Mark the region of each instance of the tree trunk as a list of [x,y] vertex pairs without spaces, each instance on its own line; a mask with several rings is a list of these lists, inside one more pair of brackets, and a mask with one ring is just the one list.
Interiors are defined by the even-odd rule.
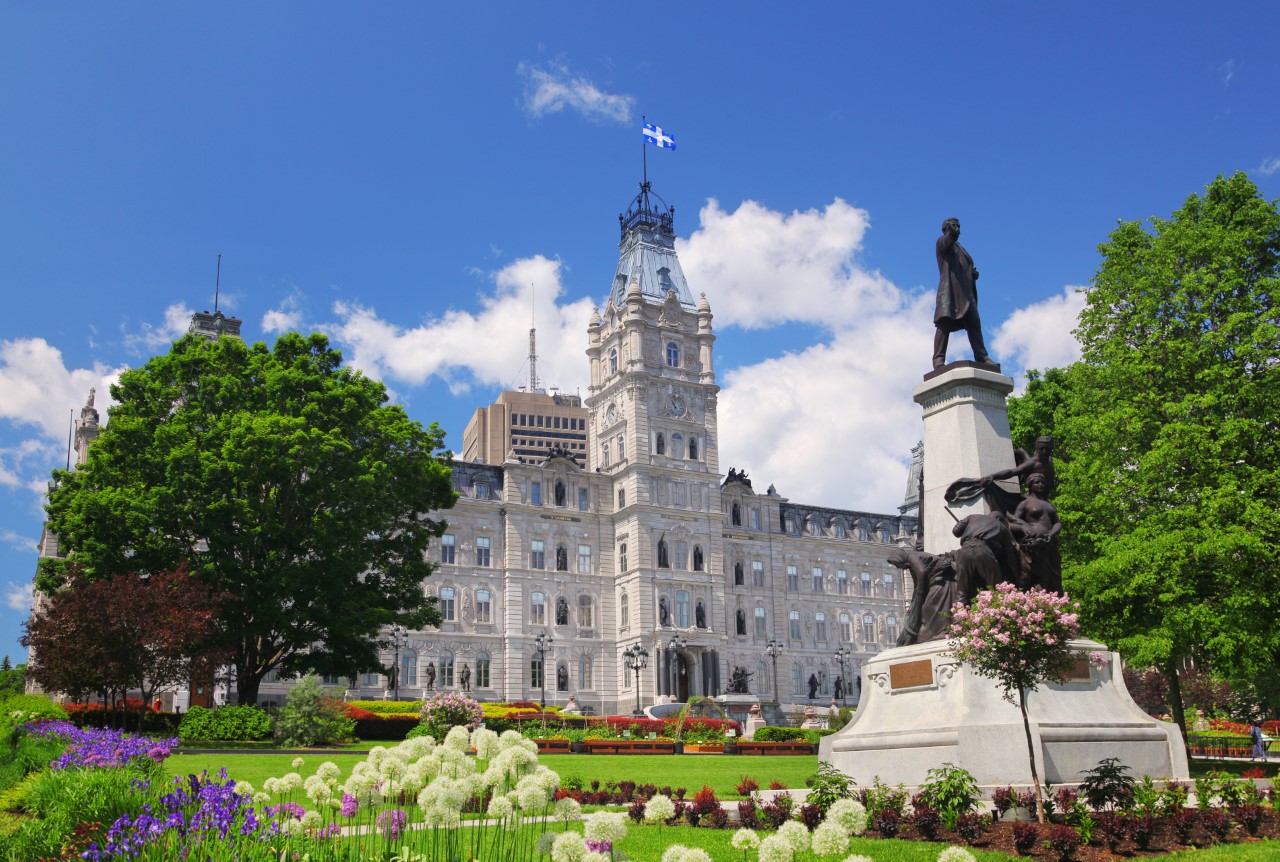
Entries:
[[1025,692],[1020,686],[1018,691],[1019,699],[1019,706],[1023,722],[1029,759],[1031,774],[1033,781],[1036,803],[1036,816],[1038,824],[1045,822],[1042,790],[1038,775],[1033,741],[1029,725],[1029,719],[1025,702]]
[[236,669],[236,680],[237,702],[239,706],[253,706],[257,704],[261,681],[265,674],[251,675],[246,668],[237,664]]
[[1186,722],[1185,709],[1178,672],[1177,662],[1171,658],[1163,669],[1163,673],[1167,680],[1170,705],[1173,717],[1180,730],[1185,749],[1187,745],[1188,733]]

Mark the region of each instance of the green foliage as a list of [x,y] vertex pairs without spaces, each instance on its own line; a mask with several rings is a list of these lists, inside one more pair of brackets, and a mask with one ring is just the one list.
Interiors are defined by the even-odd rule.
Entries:
[[1107,810],[1112,811],[1129,806],[1134,797],[1135,783],[1128,766],[1124,765],[1119,758],[1105,758],[1093,768],[1085,772],[1085,779],[1080,783],[1079,791],[1091,808],[1097,811]]
[[4,665],[0,665],[0,700],[23,693],[25,689],[25,680],[27,667],[25,663],[14,666],[8,664],[8,656],[4,656]]
[[798,741],[805,742],[809,740],[806,730],[802,728],[794,727],[767,726],[757,728],[753,736],[753,741],[776,742]]
[[140,779],[143,774],[131,769],[70,769],[42,772],[30,783],[22,808],[34,818],[25,822],[6,842],[10,859],[62,859],[62,849],[77,825],[89,823],[110,824],[124,814],[136,815],[143,803],[151,798],[151,792]]
[[416,716],[420,713],[421,707],[420,703],[412,701],[364,700],[349,701],[348,705],[382,715],[409,715]]
[[302,677],[297,684],[290,689],[285,704],[277,713],[275,733],[277,741],[283,746],[309,746],[337,744],[354,738],[355,722],[347,717],[340,704],[334,701],[321,687],[319,677],[309,674]]
[[272,724],[270,716],[260,709],[250,706],[225,705],[212,710],[194,705],[183,717],[178,729],[178,736],[183,742],[198,741],[241,741],[266,739],[272,735]]
[[806,784],[811,790],[805,801],[806,803],[816,806],[824,817],[833,802],[843,798],[853,798],[856,791],[856,783],[850,777],[826,762],[819,762],[817,773],[806,780]]
[[937,810],[948,829],[955,830],[958,818],[962,815],[976,810],[979,793],[979,788],[973,775],[966,770],[948,762],[939,767],[928,771],[925,785],[921,788],[920,792],[930,805]]
[[59,720],[68,718],[68,713],[61,705],[53,701],[46,694],[35,693],[31,694],[15,694],[0,701],[0,715],[10,727],[30,721],[41,719]]
[[1167,219],[1121,223],[1099,249],[1104,256],[1080,319],[1081,362],[1072,370],[1064,407],[1056,412],[1055,430],[1069,445],[1070,456],[1057,472],[1067,588],[1082,604],[1085,631],[1121,650],[1134,665],[1159,667],[1169,679],[1174,717],[1186,732],[1175,670],[1189,655],[1233,681],[1257,679],[1277,687],[1262,699],[1277,702],[1280,629],[1274,622],[1280,575],[1280,437],[1274,426],[1280,400],[1280,212],[1243,173],[1218,178]]
[[[342,674],[379,664],[378,632],[391,622],[419,626],[439,620],[421,585],[433,569],[427,554],[429,540],[443,533],[444,522],[424,514],[449,508],[456,499],[441,430],[411,421],[400,406],[388,405],[385,386],[346,366],[324,336],[289,333],[271,348],[226,337],[212,341],[192,335],[175,342],[169,353],[123,374],[111,392],[116,404],[86,463],[72,472],[60,471],[47,505],[50,526],[68,556],[42,559],[39,583],[47,592],[65,582],[70,567],[95,580],[132,571],[150,575],[189,561],[195,574],[226,595],[220,614],[242,704],[255,703],[260,680],[273,668]],[[207,553],[191,554],[198,544],[207,545]]]

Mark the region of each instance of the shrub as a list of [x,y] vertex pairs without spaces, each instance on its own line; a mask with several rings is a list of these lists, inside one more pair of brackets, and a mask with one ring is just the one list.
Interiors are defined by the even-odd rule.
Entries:
[[1080,836],[1075,829],[1067,825],[1055,825],[1050,828],[1046,844],[1057,854],[1060,862],[1070,862],[1074,859],[1081,842]]
[[927,779],[920,793],[932,807],[937,809],[943,821],[949,829],[955,830],[957,820],[961,815],[975,810],[979,792],[975,777],[966,770],[951,763],[944,763],[941,767],[928,770]]
[[0,713],[12,727],[31,721],[43,719],[64,720],[69,717],[67,710],[43,694],[15,694],[0,701]]
[[966,843],[972,844],[979,840],[982,835],[984,826],[984,818],[976,812],[966,812],[956,817],[955,831]]
[[810,832],[816,829],[823,819],[823,813],[816,805],[805,803],[800,806],[799,813],[799,819]]
[[1095,827],[1095,834],[1107,847],[1114,854],[1119,845],[1125,840],[1129,831],[1129,821],[1122,815],[1111,813],[1099,814]]
[[386,715],[356,720],[354,734],[362,740],[401,741],[414,736],[430,735],[437,736],[428,729],[421,725],[416,717],[401,715]]
[[943,822],[936,809],[923,799],[919,799],[913,806],[912,824],[922,837],[930,841],[935,840]]
[[793,800],[789,795],[780,794],[761,807],[761,814],[768,828],[776,830],[784,823],[791,819]]
[[993,792],[991,800],[993,808],[998,819],[1017,806],[1018,802],[1017,796],[1012,787],[1007,786],[998,789]]
[[230,740],[234,741],[267,739],[271,734],[271,720],[269,715],[256,707],[226,705],[211,711],[203,707],[193,706],[183,717],[178,726],[177,735],[184,742]]
[[709,815],[714,811],[722,810],[719,801],[710,787],[704,784],[702,788],[695,794],[692,804],[689,809],[688,818],[691,825],[697,826],[702,818]]
[[806,742],[810,740],[805,729],[796,727],[767,726],[758,728],[752,737],[752,741],[763,742],[788,742],[793,741]]
[[1105,758],[1096,766],[1086,772],[1086,777],[1080,785],[1080,791],[1091,808],[1096,811],[1117,809],[1126,807],[1132,802],[1136,781],[1128,774],[1130,769],[1117,758]]
[[1201,813],[1200,819],[1205,830],[1215,842],[1223,842],[1232,827],[1232,823],[1230,815],[1222,809],[1212,809]]
[[1140,850],[1147,850],[1154,836],[1155,820],[1151,815],[1123,819],[1129,836]]
[[749,829],[757,829],[762,825],[757,807],[754,802],[750,800],[746,800],[738,803],[738,810],[741,827]]
[[630,804],[628,811],[629,818],[637,824],[642,824],[644,821],[646,800],[642,799],[637,799]]
[[900,810],[886,807],[877,811],[872,818],[872,824],[882,838],[893,838],[897,836],[901,828],[903,818]]
[[1197,810],[1191,809],[1184,809],[1173,812],[1170,822],[1174,833],[1180,843],[1185,845],[1190,844],[1191,838],[1199,819]]
[[735,790],[740,796],[749,797],[754,792],[759,789],[759,784],[754,780],[745,774],[739,784],[735,785]]
[[332,699],[321,687],[319,678],[313,674],[306,674],[289,691],[284,705],[277,714],[275,733],[277,741],[284,746],[310,746],[335,744],[353,738],[356,723],[345,715],[341,703]]
[[1019,856],[1027,856],[1035,846],[1039,838],[1039,829],[1036,823],[1019,821],[1013,824],[1013,839],[1015,850]]
[[1250,836],[1257,836],[1263,817],[1262,807],[1255,803],[1248,803],[1231,808],[1231,817],[1244,828]]
[[435,695],[423,702],[421,709],[421,722],[436,739],[443,739],[451,727],[458,726],[474,729],[479,726],[483,719],[482,709],[476,701],[461,694],[450,692],[443,692]]
[[[378,715],[407,715],[418,716],[422,705],[416,701],[367,700],[347,701],[347,706],[353,709]],[[358,716],[354,714],[350,716],[354,718],[368,716]]]
[[817,773],[807,779],[805,783],[811,790],[806,800],[814,806],[823,817],[834,801],[841,798],[851,798],[853,795],[854,781],[829,763],[819,763]]

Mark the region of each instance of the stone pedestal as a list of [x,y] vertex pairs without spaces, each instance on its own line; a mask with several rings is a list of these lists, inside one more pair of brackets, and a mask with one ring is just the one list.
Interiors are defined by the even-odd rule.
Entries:
[[[924,550],[934,554],[959,547],[958,540],[950,533],[955,521],[946,513],[944,495],[949,484],[960,478],[977,478],[1014,466],[1005,397],[1013,390],[1013,380],[999,373],[968,363],[953,363],[934,372],[913,392],[914,400],[923,407],[924,435],[923,497],[920,510],[924,515]],[[952,510],[958,518],[989,511],[984,501],[979,499]],[[1016,492],[1016,482],[1010,481],[1007,486]]]
[[[878,776],[888,785],[923,785],[929,770],[948,762],[967,769],[986,792],[1002,786],[1031,784],[1026,737],[1018,707],[1004,700],[994,682],[979,676],[946,654],[945,640],[881,651],[863,667],[863,702],[847,727],[821,741],[819,757],[866,787]],[[1071,679],[1060,685],[1043,686],[1027,697],[1032,739],[1040,779],[1055,785],[1077,783],[1105,757],[1119,757],[1137,779],[1146,773],[1157,779],[1188,779],[1187,757],[1176,725],[1152,719],[1136,705],[1124,687],[1119,656],[1094,641],[1076,640],[1070,644],[1079,657]],[[1090,653],[1105,654],[1106,665],[1096,668],[1087,660]]]

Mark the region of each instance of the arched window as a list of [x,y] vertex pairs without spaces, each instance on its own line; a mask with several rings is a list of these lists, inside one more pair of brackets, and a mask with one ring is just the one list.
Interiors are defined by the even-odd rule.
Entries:
[[874,643],[876,640],[875,623],[874,617],[869,613],[865,613],[862,618],[863,626],[863,640],[868,643]]
[[628,569],[628,551],[626,543],[622,543],[619,547],[619,569],[620,573],[625,573]]
[[545,625],[546,621],[546,594],[537,590],[530,593],[530,623],[534,625]]
[[680,367],[680,350],[679,345],[675,342],[669,342],[666,347],[666,364],[670,367]]
[[899,635],[898,630],[898,620],[895,614],[889,614],[886,619],[886,638],[889,643],[896,643]]
[[852,631],[851,618],[848,613],[841,613],[839,617],[840,633],[840,638],[842,642],[848,643],[852,642]]
[[800,613],[794,610],[789,612],[789,638],[797,641],[801,639],[801,632]]
[[610,457],[610,445],[607,441],[602,444],[602,466],[606,468],[610,466],[611,462]]
[[669,554],[667,544],[664,539],[659,539],[657,551],[658,557],[658,568],[670,568]]
[[744,575],[743,566],[741,562],[734,563],[734,586],[740,586],[744,585]]
[[824,612],[816,612],[814,616],[815,640],[825,642],[827,639],[827,632]]
[[739,608],[736,612],[736,634],[740,636],[745,636],[747,632],[747,624],[745,611]]
[[618,435],[616,438],[617,451],[617,455],[619,462],[626,461],[626,452],[625,441],[622,435]]
[[704,571],[704,561],[703,552],[700,546],[695,545],[693,551],[693,571]]
[[663,433],[659,432],[656,439],[656,454],[661,455],[665,455],[665,437]]
[[418,683],[418,657],[415,650],[401,651],[400,662],[400,676],[399,683],[400,687],[416,687]]
[[488,653],[482,652],[477,654],[475,661],[475,669],[474,686],[477,688],[491,688],[491,659]]
[[621,594],[619,604],[619,631],[629,631],[629,595],[625,592]]
[[731,511],[731,524],[734,526],[741,526],[741,508],[739,503],[736,502],[732,504]]
[[578,672],[579,677],[578,686],[579,690],[590,690],[594,688],[593,681],[593,667],[592,658],[586,654],[579,657]]
[[618,352],[616,348],[612,348],[609,353],[609,370],[611,375],[617,374],[618,366]]
[[492,622],[492,592],[488,589],[481,588],[476,590],[476,622],[479,624],[488,624]]
[[671,436],[671,457],[679,459],[684,457],[684,448],[683,435],[674,432]]
[[446,621],[452,621],[456,619],[455,613],[456,609],[456,592],[455,588],[446,586],[441,588],[439,597],[438,606],[442,619]]
[[861,572],[860,579],[862,587],[862,595],[870,595],[872,591],[872,579],[869,572],[863,571],[865,572]]
[[698,438],[695,436],[691,436],[689,443],[689,460],[698,460]]
[[454,658],[452,653],[446,652],[440,656],[439,685],[442,688],[449,688],[454,686]]

